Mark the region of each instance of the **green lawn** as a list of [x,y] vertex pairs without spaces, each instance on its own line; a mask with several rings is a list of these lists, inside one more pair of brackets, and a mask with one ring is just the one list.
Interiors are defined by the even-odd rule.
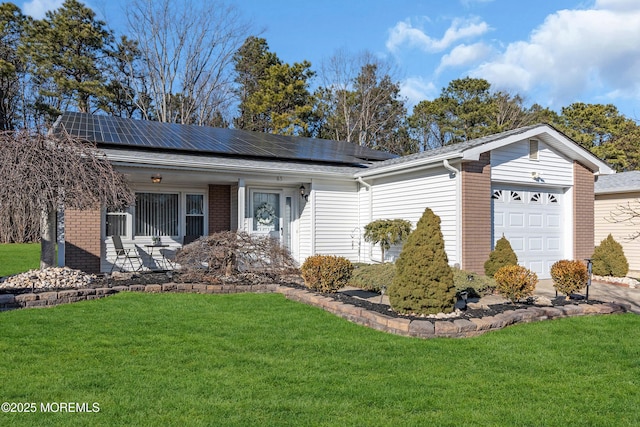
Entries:
[[631,314],[563,319],[515,326],[474,338],[421,340],[390,335],[350,323],[317,308],[290,301],[277,294],[206,295],[125,293],[103,299],[43,309],[22,310],[0,313],[0,373],[0,401],[37,403],[66,402],[99,403],[100,413],[0,413],[0,425],[126,425],[189,426],[222,425],[241,426],[324,425],[347,426],[503,426],[640,425],[640,316]]
[[0,244],[0,277],[16,274],[33,269],[39,268],[40,250],[40,243],[21,243],[19,244]]

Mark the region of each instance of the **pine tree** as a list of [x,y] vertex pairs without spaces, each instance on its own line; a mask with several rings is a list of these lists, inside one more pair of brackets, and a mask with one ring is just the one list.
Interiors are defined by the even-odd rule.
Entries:
[[628,274],[629,266],[628,261],[625,255],[621,244],[616,241],[610,233],[607,238],[601,241],[601,243],[596,247],[592,256],[593,264],[593,273],[600,276],[605,276],[624,277]]
[[431,209],[427,208],[418,223],[415,231],[410,234],[396,263],[396,275],[389,289],[388,293],[392,308],[401,313],[431,314],[452,312],[455,302],[455,290],[452,270],[448,263],[443,236],[440,227],[440,219]]
[[497,241],[494,249],[490,254],[489,258],[484,265],[485,274],[490,277],[493,277],[496,272],[502,267],[518,264],[517,256],[513,250],[508,240],[503,236]]

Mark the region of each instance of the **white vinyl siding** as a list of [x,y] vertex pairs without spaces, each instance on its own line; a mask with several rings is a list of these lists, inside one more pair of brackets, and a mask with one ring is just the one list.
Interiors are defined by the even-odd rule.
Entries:
[[316,208],[314,221],[315,235],[315,254],[322,254],[342,256],[354,262],[358,261],[358,246],[357,242],[358,224],[357,193],[357,185],[355,181],[345,182],[331,182],[327,181],[321,182],[314,181],[313,187],[314,193],[314,201]]
[[[529,139],[496,149],[491,152],[491,177],[493,182],[510,182],[531,185],[573,186],[573,171],[572,162],[556,152],[538,139],[538,159],[530,159],[530,150]],[[539,175],[538,179],[532,178],[534,173]]]
[[[458,241],[457,210],[459,196],[457,192],[457,178],[450,176],[449,171],[441,168],[373,181],[373,220],[380,219],[404,219],[410,221],[415,229],[416,224],[427,208],[431,208],[441,219],[441,229],[445,242],[445,247],[450,265],[460,262],[457,258]],[[363,189],[360,200],[361,204],[361,211],[365,211],[361,218],[362,227],[369,222],[368,215],[368,193]],[[401,250],[401,246],[395,246],[385,253],[386,261],[395,261]],[[379,261],[381,256],[379,248],[376,244],[372,249],[372,260]],[[365,253],[369,252],[368,246],[365,242]]]
[[640,207],[640,192],[633,193],[602,195],[596,195],[594,218],[595,231],[594,236],[594,243],[597,247],[610,233],[616,241],[622,245],[624,253],[629,263],[629,270],[635,272],[640,272],[640,239],[630,240],[630,234],[640,232],[640,224],[635,218],[634,223],[628,221],[622,222],[616,222],[612,220],[611,213],[619,212],[618,207],[622,205],[627,206],[628,202],[632,208],[636,208]]
[[300,216],[298,220],[299,228],[298,227],[299,251],[299,255],[298,260],[301,265],[308,256],[313,255],[312,246],[312,233],[311,229],[312,217],[312,197],[310,196],[308,201],[302,200],[300,202]]

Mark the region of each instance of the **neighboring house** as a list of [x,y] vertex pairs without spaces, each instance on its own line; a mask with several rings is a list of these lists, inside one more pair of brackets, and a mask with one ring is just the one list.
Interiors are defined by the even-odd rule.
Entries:
[[[428,206],[440,217],[449,263],[467,270],[483,273],[483,265],[498,238],[508,237],[521,263],[545,279],[552,263],[560,259],[582,259],[591,255],[594,245],[594,174],[614,173],[605,163],[548,125],[535,125],[404,157],[399,157],[344,142],[284,136],[234,130],[159,123],[67,112],[56,122],[55,129],[65,128],[71,135],[96,142],[116,167],[126,175],[137,195],[136,206],[124,212],[66,211],[63,254],[65,265],[92,271],[109,271],[115,257],[111,235],[121,235],[124,244],[145,256],[145,246],[156,234],[167,244],[178,248],[184,236],[226,230],[241,230],[278,237],[300,263],[312,254],[334,254],[359,262],[374,262],[380,258],[379,249],[363,241],[363,227],[374,219],[401,218],[416,222]],[[389,261],[396,258],[400,248],[392,248],[387,255]]]
[[[595,184],[595,245],[597,245],[610,234],[622,245],[626,257],[629,263],[630,273],[635,274],[640,274],[640,237],[633,239],[640,231],[640,171],[631,171],[611,175],[598,177]],[[630,209],[638,213],[638,218],[628,215]]]

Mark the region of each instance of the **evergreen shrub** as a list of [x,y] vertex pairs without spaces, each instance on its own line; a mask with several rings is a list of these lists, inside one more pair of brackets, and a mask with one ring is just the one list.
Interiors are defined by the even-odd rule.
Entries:
[[356,265],[349,281],[349,285],[360,288],[364,290],[375,292],[380,292],[383,287],[388,288],[392,282],[396,272],[395,264],[391,263],[386,263],[384,264],[372,264]]
[[592,272],[596,275],[603,276],[626,277],[629,270],[629,265],[621,244],[616,241],[610,233],[607,238],[601,241],[601,243],[596,247],[592,256]]
[[550,271],[554,286],[557,291],[567,296],[567,298],[573,293],[582,289],[587,285],[588,277],[588,270],[584,263],[576,260],[560,260],[553,264]]
[[465,291],[467,292],[469,297],[474,298],[492,294],[496,287],[496,284],[494,279],[485,275],[481,275],[468,271],[457,268],[453,268],[454,283],[457,293]]
[[517,256],[513,250],[508,240],[503,236],[497,241],[494,249],[490,254],[489,258],[484,265],[485,274],[490,277],[494,277],[494,274],[502,267],[512,265],[517,265],[518,261]]
[[508,299],[513,303],[533,295],[538,279],[535,273],[524,267],[517,265],[508,265],[495,272],[494,277],[496,284],[496,288],[500,295]]
[[353,265],[349,260],[343,257],[328,255],[315,255],[307,258],[301,268],[301,274],[307,288],[320,292],[327,293],[332,293],[347,285],[353,270]]
[[456,292],[453,280],[453,274],[448,262],[444,241],[440,227],[440,219],[431,209],[427,208],[417,224],[416,228],[409,236],[396,262],[396,274],[388,291],[391,307],[399,313],[434,314],[441,312],[448,313],[453,311]]

